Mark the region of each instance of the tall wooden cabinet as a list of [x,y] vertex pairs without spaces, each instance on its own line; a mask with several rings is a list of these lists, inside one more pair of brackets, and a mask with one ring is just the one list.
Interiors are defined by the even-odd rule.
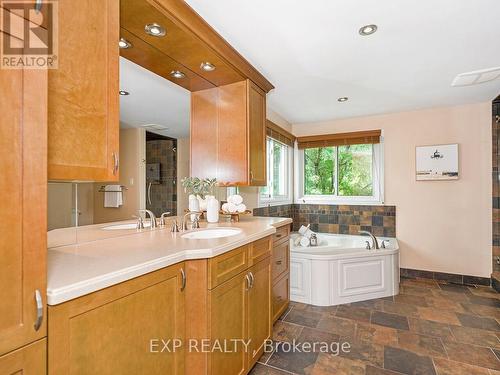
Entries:
[[[47,142],[47,71],[36,69],[0,69],[0,168],[2,175],[0,182],[0,360],[0,373],[45,374],[42,357],[45,345],[43,340],[34,351],[27,345],[45,337],[47,329],[45,303],[46,277],[46,208],[47,186],[46,164]],[[0,24],[0,32],[22,48],[24,36],[13,33],[8,37]],[[12,23],[18,22],[21,31],[24,20],[12,16]],[[33,357],[37,358],[38,363],[30,363]]]
[[58,45],[58,69],[52,69],[49,73],[48,150],[48,178],[52,180],[74,180],[115,181],[119,180],[119,25],[119,0],[58,0],[58,11],[59,36]]
[[222,184],[245,186],[243,185],[260,186],[266,185],[266,132],[265,128],[266,106],[266,93],[249,80],[247,80],[191,93],[191,175],[198,177],[216,177]]
[[119,374],[161,374],[184,375],[184,347],[175,348],[172,341],[165,347],[166,340],[179,340],[185,345],[185,331],[184,292],[185,282],[184,263],[179,263],[114,286],[49,308],[49,375],[84,374],[114,375]]

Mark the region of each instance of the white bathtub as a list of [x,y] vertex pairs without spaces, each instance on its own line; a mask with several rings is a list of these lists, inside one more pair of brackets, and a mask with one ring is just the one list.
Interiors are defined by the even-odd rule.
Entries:
[[291,237],[290,244],[291,253],[290,262],[290,299],[294,301],[321,306],[335,305],[395,295],[399,293],[399,248],[397,240],[393,238],[377,237],[381,245],[381,240],[387,240],[386,249],[366,250],[366,241],[371,241],[370,237],[366,236],[326,234],[318,233],[319,247],[309,247],[293,246],[298,234],[294,233]]

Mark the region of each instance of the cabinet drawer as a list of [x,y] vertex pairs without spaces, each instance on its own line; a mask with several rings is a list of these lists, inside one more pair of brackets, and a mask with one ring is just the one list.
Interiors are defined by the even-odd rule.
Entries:
[[7,375],[17,375],[21,374],[26,375],[45,375],[47,366],[46,359],[47,358],[46,351],[46,346],[47,342],[45,338],[4,355],[0,357],[0,374]]
[[289,273],[287,273],[280,279],[274,283],[272,290],[273,314],[273,323],[285,312],[288,307],[289,303],[289,289],[290,291],[289,282]]
[[277,245],[274,245],[272,253],[272,277],[273,281],[279,278],[285,273],[289,271],[289,247],[290,245],[288,240]]
[[286,225],[276,228],[276,233],[273,235],[273,239],[274,243],[278,243],[279,241],[283,241],[286,237],[287,241],[289,239],[288,237],[290,233],[290,227],[289,225]]
[[209,282],[209,289],[212,289],[248,268],[248,255],[247,253],[252,244],[240,247],[236,249],[220,255],[209,260],[208,268],[209,272],[208,278]]
[[272,245],[271,237],[267,237],[256,241],[250,244],[249,251],[249,266],[257,263],[262,260],[271,255],[271,251]]

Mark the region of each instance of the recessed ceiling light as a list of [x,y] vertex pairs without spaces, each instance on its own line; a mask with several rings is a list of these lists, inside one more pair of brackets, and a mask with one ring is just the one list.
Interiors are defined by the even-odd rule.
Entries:
[[204,71],[210,72],[211,71],[215,70],[215,65],[214,65],[209,62],[202,62],[200,66],[200,68]]
[[157,37],[161,37],[166,35],[166,31],[165,28],[164,28],[158,24],[154,23],[150,23],[152,24],[147,24],[145,27],[145,32],[150,35]]
[[119,47],[122,49],[127,49],[132,47],[132,44],[124,38],[120,38],[119,43]]
[[363,36],[367,36],[373,34],[377,31],[378,27],[374,24],[369,24],[371,25],[366,25],[360,28],[359,30],[359,34]]
[[175,70],[171,72],[170,75],[175,78],[180,79],[185,78],[185,74],[183,72],[176,70]]
[[119,93],[119,95],[126,96],[130,95],[130,94],[129,92],[124,90],[120,90]]
[[349,100],[349,98],[347,97],[341,97],[336,100],[339,102],[345,102]]

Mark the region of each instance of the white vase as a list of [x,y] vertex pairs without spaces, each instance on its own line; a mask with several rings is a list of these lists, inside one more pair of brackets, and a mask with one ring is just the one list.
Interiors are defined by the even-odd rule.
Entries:
[[[189,195],[189,205],[188,207],[190,212],[199,212],[200,210],[200,206],[199,201],[195,195]],[[196,215],[192,214],[194,215],[190,215],[191,222],[192,220],[193,222],[196,218]]]
[[207,222],[212,223],[217,223],[219,219],[219,202],[215,197],[211,196],[206,198],[207,202]]

